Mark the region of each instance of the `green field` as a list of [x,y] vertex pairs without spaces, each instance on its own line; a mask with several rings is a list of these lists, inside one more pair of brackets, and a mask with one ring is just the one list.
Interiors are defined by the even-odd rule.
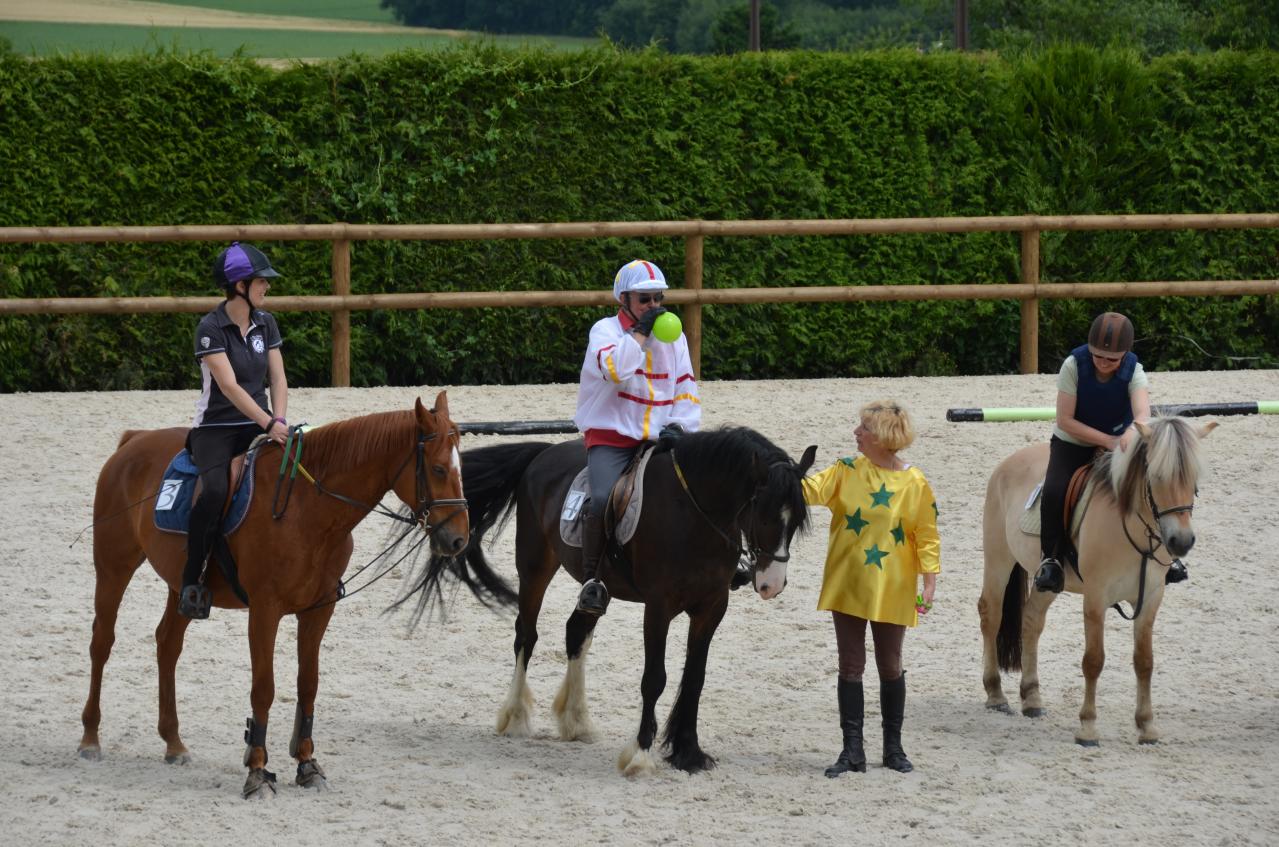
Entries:
[[[225,58],[241,51],[250,57],[272,59],[326,59],[357,53],[376,56],[406,49],[439,49],[458,42],[457,38],[441,35],[274,30],[128,26],[124,25],[3,22],[0,26],[0,37],[7,39],[16,53],[23,55],[46,56],[71,53],[119,55],[163,49],[179,52],[208,52]],[[579,49],[594,42],[588,39],[511,36],[488,36],[495,43],[508,46],[539,45],[565,49]],[[278,0],[275,5],[287,5]]]
[[173,5],[179,5],[246,13],[297,16],[389,24],[397,23],[391,11],[380,7],[379,0],[163,0]]

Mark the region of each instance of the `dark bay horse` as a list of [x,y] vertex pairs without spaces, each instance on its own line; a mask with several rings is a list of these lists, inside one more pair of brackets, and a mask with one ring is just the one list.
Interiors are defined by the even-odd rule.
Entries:
[[[1076,740],[1082,746],[1097,746],[1096,685],[1104,664],[1104,619],[1108,609],[1122,600],[1133,605],[1134,634],[1133,664],[1137,679],[1136,720],[1140,744],[1158,741],[1150,690],[1153,662],[1153,629],[1171,559],[1186,555],[1196,541],[1191,515],[1203,469],[1199,443],[1217,424],[1197,425],[1182,417],[1154,418],[1149,425],[1135,424],[1141,437],[1124,452],[1104,452],[1096,461],[1089,485],[1094,493],[1073,537],[1078,553],[1079,575],[1067,565],[1065,591],[1083,594],[1085,691]],[[1027,568],[1040,560],[1039,538],[1021,531],[1019,519],[1035,486],[1043,480],[1048,460],[1048,444],[1037,444],[1014,453],[997,467],[988,483],[983,521],[985,572],[979,610],[984,647],[983,678],[989,709],[1010,711],[1000,682],[1000,670],[1022,669],[1020,692],[1023,714],[1036,718],[1044,713],[1038,679],[1038,646],[1048,608],[1057,595],[1027,590]]]
[[[629,777],[655,769],[651,747],[657,732],[655,705],[666,684],[665,650],[670,622],[682,612],[689,616],[687,651],[682,681],[662,741],[670,765],[693,774],[716,764],[698,745],[697,720],[710,643],[727,607],[731,582],[740,556],[751,560],[755,589],[766,599],[782,591],[791,538],[808,523],[800,481],[812,464],[816,448],[810,446],[798,464],[760,434],[747,428],[727,428],[682,436],[669,451],[659,451],[647,465],[639,527],[618,558],[605,555],[599,572],[614,599],[644,603],[645,662],[641,685],[642,712],[637,736],[620,755],[619,769]],[[519,584],[512,682],[496,723],[499,734],[528,735],[532,697],[526,682],[527,667],[538,639],[537,621],[547,587],[561,566],[581,582],[581,550],[562,543],[559,526],[562,505],[571,483],[587,461],[583,440],[552,444],[541,442],[501,445],[468,451],[462,455],[473,532],[464,556],[477,572],[491,572],[482,547],[485,533],[516,510],[516,562]],[[586,739],[594,734],[585,699],[585,658],[598,618],[574,611],[566,623],[568,668],[553,707],[563,740]],[[428,603],[429,590],[418,601]],[[420,588],[431,588],[429,577]]]
[[[318,427],[306,433],[302,466],[318,484],[297,486],[281,518],[272,518],[272,496],[282,455],[278,445],[265,446],[255,468],[256,495],[242,524],[227,540],[250,604],[248,626],[252,675],[250,740],[243,763],[249,768],[244,797],[274,794],[273,777],[266,769],[265,729],[274,694],[273,657],[279,621],[289,613],[298,618],[297,708],[290,754],[298,760],[298,784],[323,789],[324,776],[315,760],[311,731],[318,680],[320,647],[353,547],[352,530],[390,489],[394,491],[429,538],[433,554],[452,555],[463,549],[470,529],[462,487],[457,428],[450,419],[446,395],[441,391],[430,411],[418,400],[412,410],[375,414]],[[179,586],[186,555],[186,537],[155,528],[152,505],[168,463],[183,446],[187,429],[125,432],[99,474],[94,505],[95,615],[91,647],[92,672],[89,695],[82,714],[84,732],[79,748],[82,757],[95,760],[102,756],[98,733],[103,671],[114,642],[117,613],[126,588],[145,559],[169,586],[167,603],[156,632],[160,700],[158,732],[166,743],[165,760],[173,764],[189,762],[189,752],[180,738],[175,696],[175,670],[189,621],[177,612]],[[214,607],[245,608],[212,562],[208,580]]]

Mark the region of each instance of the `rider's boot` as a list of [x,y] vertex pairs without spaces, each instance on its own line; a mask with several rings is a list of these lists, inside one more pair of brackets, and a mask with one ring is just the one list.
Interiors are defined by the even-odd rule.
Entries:
[[1188,572],[1185,563],[1180,559],[1173,559],[1165,578],[1165,584],[1173,584],[1188,580]]
[[588,512],[583,518],[582,546],[583,564],[583,584],[577,604],[577,611],[596,616],[604,616],[610,597],[607,588],[597,577],[598,566],[605,546],[604,519],[603,515],[595,515]]
[[1059,593],[1064,589],[1064,571],[1060,562],[1055,558],[1048,556],[1044,557],[1034,578],[1034,586],[1037,591]]
[[210,540],[208,532],[198,525],[190,525],[188,529],[188,554],[182,577],[182,585],[179,595],[178,613],[192,620],[203,620],[209,617],[211,605],[211,596],[209,590],[200,580],[209,554]]

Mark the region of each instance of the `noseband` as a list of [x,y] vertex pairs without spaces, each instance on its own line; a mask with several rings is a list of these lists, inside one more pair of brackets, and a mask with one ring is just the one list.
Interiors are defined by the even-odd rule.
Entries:
[[1164,544],[1158,525],[1161,518],[1168,515],[1193,512],[1194,502],[1161,510],[1157,506],[1148,475],[1145,486],[1146,501],[1153,515],[1155,524],[1148,523],[1143,515],[1137,514],[1146,531],[1147,547],[1143,549],[1134,540],[1128,530],[1127,521],[1121,517],[1121,523],[1125,536],[1135,552],[1141,555],[1139,578],[1138,598],[1131,616],[1125,613],[1118,603],[1112,605],[1124,619],[1131,620],[1140,614],[1144,603],[1145,579],[1148,562],[1152,560],[1165,567],[1170,567],[1176,559],[1171,558],[1166,563],[1155,556],[1155,551]]

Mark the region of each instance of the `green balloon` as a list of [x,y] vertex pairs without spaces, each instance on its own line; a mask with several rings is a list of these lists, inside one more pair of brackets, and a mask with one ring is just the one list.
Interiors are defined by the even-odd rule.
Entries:
[[682,324],[678,316],[671,312],[666,312],[658,317],[654,323],[652,331],[653,335],[662,342],[671,343],[677,340],[682,333]]

